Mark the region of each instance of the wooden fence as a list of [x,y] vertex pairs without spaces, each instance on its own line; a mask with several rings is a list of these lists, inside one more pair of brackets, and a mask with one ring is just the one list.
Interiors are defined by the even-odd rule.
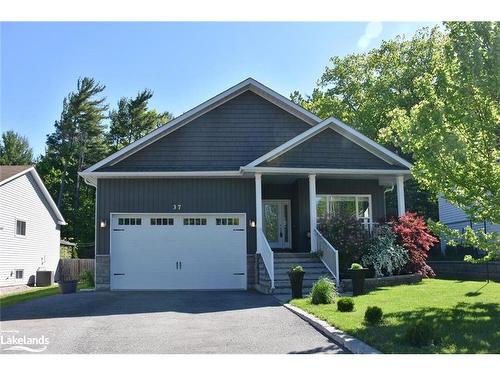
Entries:
[[90,271],[95,274],[95,259],[60,259],[59,268],[58,273],[66,276],[64,277],[70,277],[78,279],[81,274],[86,271]]

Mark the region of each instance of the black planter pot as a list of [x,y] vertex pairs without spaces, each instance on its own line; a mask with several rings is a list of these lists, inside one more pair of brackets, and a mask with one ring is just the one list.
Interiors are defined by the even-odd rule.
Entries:
[[301,271],[303,272],[288,272],[288,275],[291,283],[292,295],[292,299],[298,298],[302,298],[303,296],[302,290],[303,286],[303,279],[305,272]]
[[62,294],[66,294],[75,293],[77,289],[77,280],[71,280],[69,281],[59,281],[59,287],[60,291]]
[[348,272],[352,279],[353,292],[353,296],[361,295],[364,294],[364,287],[366,274],[370,270],[366,268],[363,269],[349,269]]

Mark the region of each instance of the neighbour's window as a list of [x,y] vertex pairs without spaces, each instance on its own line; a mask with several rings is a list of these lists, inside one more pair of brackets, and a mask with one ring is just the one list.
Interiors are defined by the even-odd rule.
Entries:
[[23,272],[24,274],[23,270],[16,270],[15,273],[16,279],[23,279]]
[[216,218],[216,225],[239,225],[240,221],[239,222],[239,218]]
[[207,219],[205,218],[184,218],[183,221],[183,225],[197,226],[202,225],[207,225]]
[[142,219],[140,218],[119,218],[118,221],[118,225],[142,225]]
[[16,235],[21,236],[26,236],[26,222],[21,220],[17,220],[16,223]]
[[165,225],[163,226],[170,225],[170,226],[174,225],[174,219],[172,218],[151,218],[150,221],[150,225],[157,226],[158,226]]
[[365,222],[370,222],[372,216],[371,199],[371,195],[319,195],[317,198],[317,215],[318,219],[324,218],[325,216],[332,215],[353,216]]

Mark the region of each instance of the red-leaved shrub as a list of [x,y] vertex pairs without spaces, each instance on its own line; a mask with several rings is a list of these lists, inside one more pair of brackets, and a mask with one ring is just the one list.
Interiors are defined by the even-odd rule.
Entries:
[[395,221],[392,226],[393,230],[398,235],[398,241],[408,252],[409,260],[407,266],[409,272],[421,274],[424,277],[434,277],[435,273],[432,269],[426,262],[430,248],[439,240],[430,233],[423,218],[414,213],[408,212]]

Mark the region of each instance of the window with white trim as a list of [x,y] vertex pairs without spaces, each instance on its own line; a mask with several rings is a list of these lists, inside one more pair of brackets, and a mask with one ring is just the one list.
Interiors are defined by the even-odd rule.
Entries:
[[16,235],[19,236],[26,236],[26,221],[20,220],[16,220]]
[[337,195],[317,195],[317,215],[318,219],[331,215],[354,216],[359,220],[365,222],[372,222],[372,208],[371,195],[356,195],[341,194]]
[[240,224],[239,218],[235,217],[237,218],[230,217],[232,218],[216,218],[216,225],[230,225],[228,226],[236,225],[236,226]]
[[183,225],[197,226],[202,225],[204,226],[207,225],[207,219],[205,218],[184,218],[183,221]]
[[119,218],[118,221],[118,225],[142,225],[142,219],[140,218]]
[[23,279],[24,271],[25,270],[20,269],[22,270],[16,270],[15,273],[15,278],[18,279]]
[[150,225],[157,226],[170,226],[174,225],[174,218],[168,218],[162,217],[164,218],[151,218],[150,221]]

